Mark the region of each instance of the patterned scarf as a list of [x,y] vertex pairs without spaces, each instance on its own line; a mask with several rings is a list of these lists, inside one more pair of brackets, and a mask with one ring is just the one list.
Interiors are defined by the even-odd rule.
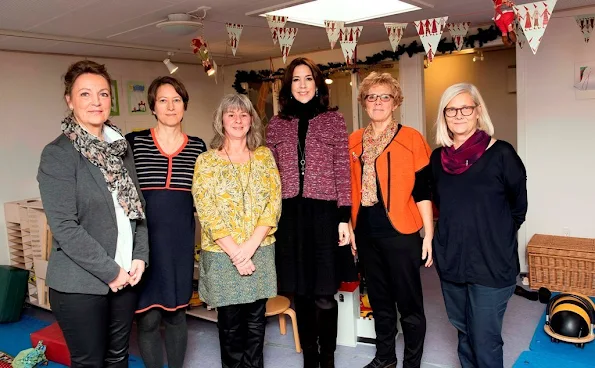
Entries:
[[[133,220],[145,218],[140,198],[135,186],[124,165],[122,158],[126,153],[127,149],[127,141],[123,138],[110,143],[101,140],[89,133],[84,129],[74,120],[71,115],[63,120],[61,127],[62,131],[71,141],[75,149],[93,164],[99,168],[103,175],[110,193],[117,189],[117,198],[119,203],[128,217]],[[122,136],[121,131],[115,126],[106,120],[105,125],[113,129]]]
[[393,120],[377,138],[374,138],[374,131],[372,126],[370,123],[366,128],[363,135],[363,150],[362,159],[363,163],[362,186],[362,198],[361,202],[362,206],[372,206],[378,202],[377,191],[377,184],[375,166],[375,161],[394,137],[398,129],[398,124]]
[[477,129],[474,134],[470,137],[457,149],[454,148],[454,145],[450,147],[444,147],[441,151],[441,161],[444,171],[450,174],[461,174],[471,167],[483,154],[489,145],[491,138],[485,131]]

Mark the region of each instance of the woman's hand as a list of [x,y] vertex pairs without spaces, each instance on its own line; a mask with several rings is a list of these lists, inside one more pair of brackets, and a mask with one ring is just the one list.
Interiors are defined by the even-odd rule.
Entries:
[[243,276],[252,275],[255,270],[255,266],[250,258],[244,262],[245,263],[235,265],[239,273]]
[[131,286],[133,286],[137,285],[140,281],[145,270],[145,262],[141,260],[135,259],[134,258],[131,265],[131,269],[129,273],[130,277],[130,281],[129,282]]
[[433,264],[432,249],[432,238],[427,236],[423,238],[422,251],[422,260],[426,260],[425,265],[426,268],[431,267]]
[[[251,259],[256,251],[260,245],[260,244],[251,238],[239,245],[242,251],[241,254],[247,259]],[[235,261],[234,264],[235,266]]]
[[348,223],[342,222],[341,222],[338,227],[339,241],[339,246],[343,246],[346,245],[350,243],[350,234],[349,227]]
[[121,290],[128,285],[130,280],[130,276],[124,269],[120,267],[120,270],[118,276],[108,284],[112,292],[116,293],[120,290]]

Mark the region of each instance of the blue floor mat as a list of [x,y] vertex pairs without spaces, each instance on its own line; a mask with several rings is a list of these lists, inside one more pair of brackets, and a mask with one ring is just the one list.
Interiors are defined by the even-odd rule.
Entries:
[[[0,351],[15,357],[20,351],[31,348],[30,334],[50,325],[51,323],[44,321],[25,315],[24,314],[18,322],[4,324],[0,324]],[[129,358],[129,368],[145,368],[141,358],[131,355]],[[47,368],[63,368],[66,366],[52,362],[48,362]]]

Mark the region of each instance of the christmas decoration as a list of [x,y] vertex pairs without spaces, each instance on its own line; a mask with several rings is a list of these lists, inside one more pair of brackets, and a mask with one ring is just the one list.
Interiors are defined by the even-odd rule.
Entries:
[[[325,65],[318,65],[322,72],[326,74],[337,71],[348,70],[355,70],[359,67],[371,66],[387,60],[397,61],[404,53],[411,57],[415,54],[425,52],[424,47],[417,41],[413,41],[408,45],[400,44],[396,51],[389,50],[385,50],[365,58],[365,60],[358,60],[356,65],[347,66],[347,63],[329,63]],[[244,94],[248,92],[240,85],[243,83],[259,83],[281,79],[285,71],[283,67],[282,68],[275,71],[269,70],[250,71],[240,70],[236,71],[235,81],[233,85],[234,89],[239,93]],[[494,25],[486,29],[478,28],[475,34],[471,34],[466,37],[465,46],[469,48],[480,47],[499,38],[501,33]],[[438,45],[437,51],[443,54],[457,51],[457,47],[455,43],[442,39]]]
[[243,28],[243,25],[238,24],[226,23],[226,28],[228,35],[233,55],[235,56],[237,51],[238,45]]
[[194,38],[191,42],[191,46],[193,49],[193,53],[197,55],[201,61],[204,68],[205,73],[210,76],[214,74],[216,71],[215,67],[214,67],[212,58],[210,57],[208,47],[206,42],[202,36]]
[[331,49],[333,49],[335,45],[339,38],[340,32],[341,29],[344,28],[344,22],[342,21],[337,21],[325,20],[324,22]]
[[393,52],[395,51],[403,35],[405,29],[408,23],[384,23]]
[[464,45],[464,40],[470,26],[470,22],[464,22],[460,23],[448,23],[447,28],[453,39],[458,51],[462,49]]
[[513,6],[513,9],[527,39],[529,46],[535,55],[544,33],[546,29],[553,10],[557,0],[547,0],[542,1]]
[[434,18],[417,21],[414,22],[417,31],[426,52],[428,64],[433,61],[439,42],[447,21],[448,17],[441,17],[439,18]]
[[358,26],[354,27],[344,27],[339,30],[339,39],[345,60],[347,65],[355,65],[357,60],[356,51],[357,43],[362,31],[363,26]]
[[517,38],[513,24],[515,17],[513,9],[514,3],[512,0],[493,0],[494,4],[494,9],[495,13],[493,19],[495,23],[500,30],[502,37],[502,42],[508,46],[512,45],[516,42]]
[[588,43],[590,38],[591,32],[593,31],[595,23],[595,14],[591,14],[589,15],[584,15],[576,16],[575,19],[582,32],[584,37],[585,43]]
[[279,28],[278,31],[278,38],[279,44],[281,51],[284,64],[288,56],[293,43],[297,34],[298,28]]
[[278,36],[279,29],[280,29],[284,28],[287,21],[287,17],[286,16],[282,16],[266,15],[267,20],[274,44],[277,44]]

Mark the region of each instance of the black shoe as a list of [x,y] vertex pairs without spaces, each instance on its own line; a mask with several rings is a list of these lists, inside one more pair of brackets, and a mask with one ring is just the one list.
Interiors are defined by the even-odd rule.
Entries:
[[364,367],[365,368],[396,368],[397,366],[397,360],[382,360],[376,357],[375,356],[374,360]]

